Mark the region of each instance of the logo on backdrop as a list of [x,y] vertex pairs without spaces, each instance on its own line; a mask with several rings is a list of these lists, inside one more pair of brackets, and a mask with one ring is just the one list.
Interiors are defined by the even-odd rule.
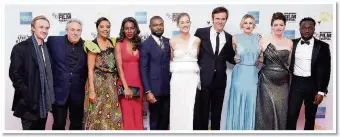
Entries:
[[20,43],[20,42],[24,41],[30,37],[32,35],[26,34],[19,34],[17,37],[16,44]]
[[297,16],[296,12],[285,12],[284,14],[285,18],[286,16],[287,22],[296,22],[296,18]]
[[111,14],[103,12],[98,12],[97,11],[96,16],[97,17],[95,21],[96,23],[97,19],[101,18],[99,17],[104,17],[110,20],[111,20]]
[[206,22],[208,27],[209,25],[210,27],[211,22],[212,24],[211,20],[207,20]]
[[27,24],[31,24],[32,18],[32,12],[20,12],[20,25]]
[[285,30],[283,35],[287,38],[290,39],[295,39],[295,30]]
[[59,21],[61,23],[66,22],[72,18],[71,13],[52,13],[52,17],[53,17]]
[[172,37],[173,37],[180,34],[180,31],[176,30],[177,31],[172,31]]
[[316,32],[314,33],[314,37],[315,37],[320,40],[325,41],[331,41],[332,39],[332,32]]
[[94,38],[98,37],[97,36],[97,33],[95,32],[91,32],[91,36]]
[[166,15],[168,18],[169,19],[174,23],[177,22],[177,15],[180,13],[166,13]]
[[314,130],[329,130],[327,128],[316,124],[315,123]]
[[60,31],[59,34],[59,36],[65,36],[66,35],[66,31]]
[[[97,12],[95,15],[96,19],[95,17],[94,24],[96,24],[96,22],[99,18],[104,17],[108,19],[109,20],[111,20],[111,14],[103,12]],[[97,34],[96,32],[95,34]],[[92,36],[92,33],[91,34]]]
[[248,14],[252,15],[255,19],[255,24],[259,24],[259,11],[248,11]]
[[325,118],[326,108],[327,107],[318,107],[316,114],[316,116],[314,117],[319,118]]
[[148,32],[144,32],[146,33],[140,33],[139,35],[141,38],[142,42],[148,38],[151,34]]
[[206,20],[206,26],[208,27],[212,25],[213,24],[211,15],[209,15]]
[[147,12],[135,12],[135,18],[138,24],[147,24]]
[[320,25],[322,23],[328,22],[333,20],[333,15],[331,13],[327,12],[320,12],[320,20],[316,22]]

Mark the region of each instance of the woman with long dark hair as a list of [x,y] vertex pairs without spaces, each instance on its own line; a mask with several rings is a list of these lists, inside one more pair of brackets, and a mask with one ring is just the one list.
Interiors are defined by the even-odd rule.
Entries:
[[289,92],[290,74],[289,67],[290,57],[293,45],[293,42],[289,39],[285,38],[283,34],[286,26],[286,19],[282,12],[278,12],[273,14],[271,22],[271,26],[272,34],[271,36],[262,37],[259,43],[260,47],[260,59],[263,63],[263,67],[261,69],[259,73],[259,82],[256,105],[255,122],[255,130],[286,130],[286,125],[288,106],[288,98]]
[[119,74],[119,78],[117,86],[118,90],[119,100],[121,105],[123,117],[123,130],[144,130],[143,121],[143,95],[144,93],[139,70],[139,46],[141,43],[140,31],[136,20],[131,17],[126,17],[122,22],[122,23],[117,44],[115,50],[115,57]]

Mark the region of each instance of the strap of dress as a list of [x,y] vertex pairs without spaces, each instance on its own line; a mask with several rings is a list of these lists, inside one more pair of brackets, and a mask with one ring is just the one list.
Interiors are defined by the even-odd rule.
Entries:
[[193,45],[195,40],[194,37],[195,36],[190,36],[188,44],[189,44],[187,47],[187,51],[191,51],[189,50],[191,49]]

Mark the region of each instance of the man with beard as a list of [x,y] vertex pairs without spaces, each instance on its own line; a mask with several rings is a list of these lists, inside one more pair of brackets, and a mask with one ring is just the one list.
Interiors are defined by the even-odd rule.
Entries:
[[87,66],[87,55],[84,50],[84,42],[81,38],[82,28],[82,22],[76,19],[72,19],[67,22],[66,29],[66,36],[50,36],[47,42],[47,46],[51,55],[51,60],[53,63],[52,67],[54,80],[55,100],[52,112],[54,120],[52,130],[65,130],[66,120],[67,114],[69,110],[70,126],[70,130],[82,130],[82,124],[84,105],[85,89],[85,85],[87,78],[88,67]]
[[331,64],[330,49],[328,44],[313,37],[314,32],[316,23],[314,19],[308,17],[301,20],[300,23],[300,30],[301,38],[295,39],[293,41],[293,47],[290,68],[291,72],[293,73],[290,91],[289,94],[289,100],[287,126],[287,130],[296,130],[296,125],[299,115],[302,103],[304,101],[305,109],[305,130],[314,130],[315,118],[318,106],[322,101],[324,96],[326,95],[328,91],[327,88],[330,80]]
[[145,92],[147,100],[150,104],[149,103],[150,119],[150,130],[168,130],[169,122],[169,115],[170,81],[170,74],[169,70],[170,58],[170,50],[169,39],[162,36],[164,32],[164,23],[163,19],[159,16],[155,16],[150,19],[150,23],[149,27],[152,33],[140,46],[140,69],[141,77]]

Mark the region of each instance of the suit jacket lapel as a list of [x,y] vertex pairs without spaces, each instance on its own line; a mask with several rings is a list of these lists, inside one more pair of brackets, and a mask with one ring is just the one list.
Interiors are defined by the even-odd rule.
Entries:
[[[158,44],[152,36],[150,34],[149,38],[151,43],[150,43],[152,48],[155,48],[157,50],[157,54],[161,54],[160,55],[162,54],[162,50]],[[163,44],[166,44],[164,42],[164,38],[163,40]]]
[[162,36],[162,39],[164,47],[164,52],[168,50],[169,47],[170,49],[170,45],[168,41],[165,41],[165,37]]
[[63,51],[60,53],[63,59],[64,63],[65,64],[68,71],[70,71],[70,70],[67,59],[67,53],[66,55],[67,51],[66,48],[68,45],[67,46],[68,42],[67,44],[67,39],[68,38],[64,37],[63,41],[59,42],[61,41],[57,41],[58,43],[56,44],[60,47],[57,47]]
[[222,44],[223,48],[222,46],[221,50],[218,55],[223,55],[223,53],[221,53],[226,51],[224,49],[228,46],[226,46],[229,41],[228,40],[227,33],[224,31],[223,31],[225,35],[226,42],[223,46]]
[[314,40],[314,44],[312,54],[312,64],[311,62],[312,67],[311,65],[312,69],[316,61],[316,59],[318,55],[320,48],[321,44],[320,46],[319,39],[318,41],[315,37]]
[[290,69],[293,73],[294,70],[295,60],[295,54],[297,46],[301,38],[299,38],[294,40],[293,41],[293,46],[291,60]]
[[[76,65],[73,69],[72,72],[78,67],[80,62],[83,58],[83,54],[84,55],[82,51],[81,51]],[[81,49],[83,49],[83,41],[81,45],[77,45],[77,46],[81,46]],[[82,41],[82,39],[79,40]],[[113,45],[112,44],[112,46],[113,46]]]
[[29,53],[32,55],[33,59],[37,65],[38,63],[36,52],[35,50],[33,41],[31,37],[30,37],[27,42],[28,42],[31,52]]
[[[205,36],[203,35],[207,36],[205,38],[207,42],[207,44],[201,44],[203,48],[205,48],[208,52],[209,53],[213,56],[215,56],[213,51],[212,44],[210,38],[210,31],[211,27],[207,27],[209,28],[206,28],[202,35]],[[207,35],[205,35],[206,32]]]

